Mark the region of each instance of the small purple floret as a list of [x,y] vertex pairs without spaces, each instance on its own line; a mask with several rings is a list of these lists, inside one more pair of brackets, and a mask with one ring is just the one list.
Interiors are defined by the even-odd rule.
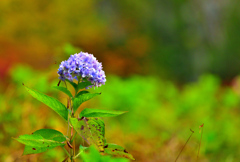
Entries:
[[74,79],[78,80],[79,77],[83,79],[84,78],[85,78],[92,83],[94,87],[100,87],[100,86],[105,84],[106,80],[105,72],[102,69],[102,64],[98,62],[98,61],[92,54],[84,53],[86,52],[81,52],[77,54],[75,54],[70,56],[68,60],[64,61],[62,61],[60,65],[58,70],[59,78],[60,79],[64,82],[66,78],[67,79],[71,81]]

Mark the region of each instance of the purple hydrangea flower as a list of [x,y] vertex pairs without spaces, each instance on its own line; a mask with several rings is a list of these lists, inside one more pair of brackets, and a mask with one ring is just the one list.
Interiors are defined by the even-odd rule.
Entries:
[[98,61],[92,54],[84,53],[86,52],[81,52],[77,54],[75,54],[70,56],[68,60],[62,61],[60,65],[58,70],[59,78],[60,79],[64,82],[66,78],[67,79],[71,81],[74,79],[78,80],[78,77],[85,78],[93,84],[93,86],[95,86],[99,87],[103,84],[104,85],[106,81],[106,78],[105,73],[102,69],[102,64],[98,62]]

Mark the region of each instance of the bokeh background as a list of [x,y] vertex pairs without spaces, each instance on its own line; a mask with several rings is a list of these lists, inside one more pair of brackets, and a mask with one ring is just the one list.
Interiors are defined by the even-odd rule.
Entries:
[[22,156],[24,146],[11,138],[24,134],[30,134],[36,130],[43,128],[54,128],[66,134],[66,125],[58,115],[41,103],[31,97],[23,87],[22,83],[30,87],[60,99],[65,104],[68,97],[59,93],[51,87],[58,83],[57,70],[60,62],[67,59],[71,54],[82,51],[93,53],[103,65],[107,78],[106,85],[92,91],[102,92],[102,95],[82,105],[81,109],[88,107],[129,111],[128,113],[118,117],[104,119],[106,123],[106,135],[107,141],[123,146],[139,161],[150,162],[160,161],[165,162],[174,161],[191,133],[190,128],[195,131],[181,155],[178,161],[196,161],[200,139],[199,126],[204,123],[201,147],[198,161],[208,161],[231,162],[240,161],[240,142],[239,138],[240,112],[240,80],[239,76],[240,62],[240,1],[228,0],[180,0],[142,0],[134,1],[124,0],[118,1],[96,0],[70,0],[66,1],[52,0],[0,0],[0,6],[0,150],[0,161],[62,161],[66,156],[63,151],[57,148],[39,155]]

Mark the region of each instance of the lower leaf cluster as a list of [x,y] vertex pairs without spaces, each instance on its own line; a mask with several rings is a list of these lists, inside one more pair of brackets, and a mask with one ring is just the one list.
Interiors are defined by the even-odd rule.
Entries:
[[[106,143],[105,134],[105,124],[101,117],[110,117],[120,115],[127,112],[125,111],[117,111],[97,109],[92,109],[86,108],[79,113],[80,118],[75,118],[74,114],[82,103],[93,98],[94,97],[99,95],[102,93],[90,93],[86,90],[78,92],[78,90],[90,85],[90,83],[82,82],[78,84],[71,82],[70,83],[74,88],[76,93],[74,97],[67,88],[61,87],[53,87],[67,94],[69,98],[68,103],[72,103],[72,107],[65,107],[61,102],[56,99],[29,88],[25,86],[27,90],[33,97],[42,102],[48,106],[63,118],[78,134],[80,136],[90,145],[95,146],[101,154],[105,155],[106,154],[115,156],[124,157],[133,160],[135,160],[132,155],[127,152],[124,148],[115,144]],[[58,146],[64,147],[66,144],[72,149],[71,143],[74,138],[71,134],[71,138],[63,135],[62,133],[56,130],[50,129],[41,129],[34,132],[30,135],[22,135],[15,139],[21,143],[25,144],[23,155],[41,153],[49,150],[54,148]],[[74,157],[66,151],[66,152],[71,159],[76,159],[80,154],[83,159],[89,155],[84,154],[84,150],[88,150],[86,147],[80,146],[78,154]]]

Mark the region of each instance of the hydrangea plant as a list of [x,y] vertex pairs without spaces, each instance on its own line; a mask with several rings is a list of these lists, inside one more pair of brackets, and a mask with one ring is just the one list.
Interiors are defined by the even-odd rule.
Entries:
[[[115,144],[107,143],[105,136],[105,124],[102,117],[110,117],[123,114],[126,111],[113,111],[100,109],[86,108],[81,111],[79,115],[75,113],[82,103],[91,99],[96,96],[100,95],[102,93],[90,93],[87,89],[100,86],[105,84],[106,80],[105,72],[103,71],[102,64],[91,54],[81,52],[77,54],[71,55],[69,59],[61,62],[58,70],[59,80],[58,86],[53,87],[67,95],[68,99],[66,106],[56,99],[54,98],[32,89],[24,85],[26,89],[33,97],[47,105],[59,115],[61,116],[66,123],[67,131],[66,135],[54,129],[41,129],[36,131],[29,135],[22,135],[15,139],[21,143],[25,144],[25,148],[23,154],[24,155],[41,153],[59,146],[63,148],[67,155],[66,159],[63,161],[73,161],[86,151],[87,147],[80,145],[77,153],[76,148],[72,144],[74,141],[77,134],[90,146],[95,146],[100,153],[104,155],[106,154],[123,157],[134,160],[133,156],[127,152],[124,148]],[[75,92],[73,95],[67,87],[67,83],[74,87]],[[65,87],[60,85],[61,82],[64,82]]]

